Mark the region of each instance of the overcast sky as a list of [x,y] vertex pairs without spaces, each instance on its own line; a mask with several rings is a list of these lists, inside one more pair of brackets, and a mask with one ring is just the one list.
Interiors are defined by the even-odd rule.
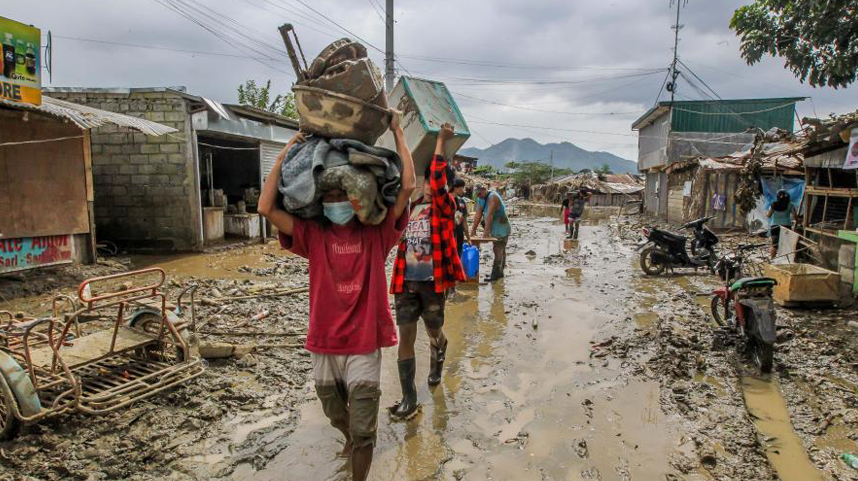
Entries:
[[[569,141],[589,150],[603,150],[636,160],[636,138],[629,125],[655,101],[672,56],[674,11],[667,0],[620,0],[599,2],[588,0],[396,0],[396,44],[399,73],[442,80],[454,92],[474,134],[467,145],[485,147],[509,137],[530,137],[544,143]],[[348,35],[332,21],[382,50],[386,33],[381,15],[385,0],[35,0],[28,2],[5,2],[2,15],[53,32],[53,80],[45,86],[124,87],[185,86],[190,93],[228,102],[236,101],[236,87],[247,79],[272,80],[275,91],[286,92],[295,80],[276,27],[286,21],[295,24],[306,56],[313,57],[332,40]],[[690,0],[682,12],[680,58],[722,98],[808,96],[813,98],[798,105],[800,116],[821,116],[858,109],[857,89],[816,89],[800,84],[778,59],[769,59],[749,68],[739,57],[739,41],[728,27],[733,10],[751,0]],[[192,17],[212,28],[218,37],[166,6],[170,3],[204,11]],[[688,83],[680,80],[678,99],[702,98]],[[381,68],[383,55],[370,47],[371,56]],[[141,48],[116,43],[150,46]],[[188,53],[177,50],[223,54]]]

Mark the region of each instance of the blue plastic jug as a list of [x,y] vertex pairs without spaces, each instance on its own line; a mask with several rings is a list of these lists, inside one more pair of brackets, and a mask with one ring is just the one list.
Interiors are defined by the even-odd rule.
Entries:
[[468,278],[472,278],[476,276],[479,270],[479,250],[474,246],[468,244],[464,244],[461,262]]

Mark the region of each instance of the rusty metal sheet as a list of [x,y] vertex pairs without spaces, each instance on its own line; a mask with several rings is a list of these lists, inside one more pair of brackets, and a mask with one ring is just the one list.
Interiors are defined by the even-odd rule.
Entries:
[[178,131],[176,129],[151,121],[117,113],[102,110],[46,96],[42,96],[42,104],[37,106],[0,99],[0,105],[20,110],[37,111],[70,120],[82,129],[89,129],[99,127],[106,124],[112,124],[133,129],[148,135],[157,136]]

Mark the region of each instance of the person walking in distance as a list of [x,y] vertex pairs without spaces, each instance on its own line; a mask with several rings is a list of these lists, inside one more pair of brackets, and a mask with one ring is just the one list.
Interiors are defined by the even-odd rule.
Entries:
[[561,204],[561,218],[564,222],[565,228],[565,233],[568,237],[570,234],[569,211],[570,205],[574,196],[573,191],[569,190],[566,195]]
[[398,370],[402,394],[401,400],[389,408],[392,418],[399,420],[411,419],[417,412],[419,407],[415,382],[416,372],[416,356],[414,348],[417,334],[417,321],[422,317],[430,342],[431,357],[428,384],[434,386],[440,384],[448,342],[443,332],[446,292],[458,282],[466,280],[458,253],[454,233],[456,202],[448,190],[448,172],[447,161],[444,156],[446,142],[453,136],[452,126],[445,124],[440,129],[434,155],[424,174],[422,200],[411,209],[407,230],[399,245],[394,265],[390,289],[395,298],[396,321],[399,328],[400,340],[398,351]]
[[469,243],[471,242],[470,233],[468,227],[468,214],[467,203],[465,199],[465,190],[466,184],[464,179],[457,177],[453,183],[453,192],[456,203],[455,226],[455,236],[457,245],[457,249],[460,259],[463,252],[464,241],[466,237]]
[[402,185],[395,202],[380,226],[365,225],[356,220],[354,208],[343,190],[333,190],[322,193],[325,221],[300,219],[282,210],[277,202],[281,165],[289,149],[304,138],[298,133],[279,155],[261,193],[258,209],[278,230],[281,246],[309,260],[310,317],[305,348],[311,352],[316,393],[329,422],[345,436],[343,455],[350,456],[353,480],[366,480],[371,465],[376,437],[380,393],[381,348],[394,346],[398,339],[388,300],[385,266],[387,255],[399,240],[407,224],[409,200],[416,186],[413,162],[398,117],[395,112],[390,126],[402,161]]
[[589,198],[589,194],[585,194],[580,191],[573,191],[569,204],[569,207],[567,217],[567,236],[570,238],[577,239],[579,234],[580,225],[580,221],[586,207],[587,202]]
[[504,270],[506,266],[506,247],[511,230],[510,224],[505,210],[505,206],[501,197],[496,191],[489,191],[485,185],[477,185],[476,190],[478,198],[474,223],[471,229],[471,237],[476,236],[477,227],[485,220],[484,231],[486,235],[497,239],[493,244],[493,251],[494,257],[492,271],[486,280],[492,282],[504,277]]

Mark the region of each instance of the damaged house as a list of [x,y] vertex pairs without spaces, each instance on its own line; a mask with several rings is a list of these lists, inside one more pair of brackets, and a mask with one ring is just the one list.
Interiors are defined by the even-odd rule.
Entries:
[[853,285],[853,292],[858,294],[858,284],[855,280],[856,246],[858,237],[858,169],[846,165],[851,140],[854,151],[858,125],[858,111],[853,113],[825,120],[805,119],[810,126],[806,129],[805,156],[805,173],[806,183],[802,224],[805,234],[818,242],[825,268],[839,272],[843,282]]
[[638,170],[645,175],[644,209],[650,214],[664,218],[668,217],[669,195],[667,170],[670,165],[698,157],[719,157],[726,156],[753,142],[755,137],[753,132],[768,131],[774,127],[791,133],[794,127],[795,105],[802,97],[776,98],[700,101],[661,101],[632,124],[632,130],[639,131]]
[[[754,144],[729,155],[718,157],[701,156],[672,164],[666,168],[666,202],[665,217],[668,222],[684,223],[707,216],[715,216],[708,224],[712,229],[727,230],[733,229],[746,230],[758,230],[767,226],[764,196],[754,195],[760,191],[753,186],[759,183],[760,188],[773,192],[784,186],[796,186],[799,198],[803,187],[802,146],[793,140],[767,142],[761,137],[759,149],[754,150]],[[742,199],[750,195],[754,198]]]
[[538,185],[532,187],[532,200],[558,204],[570,190],[586,190],[592,193],[588,205],[596,207],[621,207],[631,204],[639,204],[642,200],[644,188],[643,180],[639,177],[631,174],[598,174],[591,172],[585,172],[552,179],[549,183]]

